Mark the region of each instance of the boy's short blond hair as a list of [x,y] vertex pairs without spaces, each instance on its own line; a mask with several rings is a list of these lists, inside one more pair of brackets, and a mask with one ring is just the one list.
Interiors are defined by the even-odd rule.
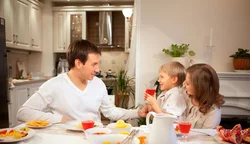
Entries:
[[177,82],[177,86],[182,86],[183,82],[185,81],[186,71],[184,66],[179,62],[175,61],[170,61],[172,62],[169,62],[165,64],[164,64],[160,67],[159,72],[163,72],[169,75],[170,76],[177,76],[178,80]]

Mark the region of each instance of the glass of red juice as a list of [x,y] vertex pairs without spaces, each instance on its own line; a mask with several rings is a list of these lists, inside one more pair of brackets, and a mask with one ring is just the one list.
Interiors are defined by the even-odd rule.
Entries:
[[94,127],[94,123],[96,123],[92,120],[85,120],[81,122],[83,129],[86,130],[90,128],[93,128]]
[[189,137],[187,135],[189,134],[191,127],[192,123],[191,125],[191,122],[187,121],[181,121],[179,122],[178,123],[180,132],[183,136],[184,141],[187,141],[187,137]]
[[146,93],[152,96],[154,96],[156,92],[157,91],[153,88],[147,88],[146,91]]

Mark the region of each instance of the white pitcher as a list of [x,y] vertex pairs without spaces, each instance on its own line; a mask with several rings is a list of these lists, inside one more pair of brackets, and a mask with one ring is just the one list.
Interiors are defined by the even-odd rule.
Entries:
[[[178,118],[177,117],[172,115],[166,114],[157,114],[154,112],[149,112],[146,117],[146,123],[149,129],[149,134],[148,143],[151,144],[176,144],[177,142],[177,138],[173,125],[174,121]],[[153,123],[149,125],[150,116],[152,115],[154,116],[153,121]]]

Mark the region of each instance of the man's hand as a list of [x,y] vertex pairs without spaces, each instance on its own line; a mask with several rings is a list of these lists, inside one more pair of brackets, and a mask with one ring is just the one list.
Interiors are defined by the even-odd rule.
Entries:
[[146,117],[146,116],[148,112],[148,107],[145,105],[142,109],[138,110],[138,115],[141,117]]

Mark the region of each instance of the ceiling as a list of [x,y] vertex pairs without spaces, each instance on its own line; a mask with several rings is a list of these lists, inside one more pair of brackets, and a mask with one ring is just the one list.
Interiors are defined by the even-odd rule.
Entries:
[[134,0],[69,0],[71,1],[63,0],[51,0],[54,7],[57,6],[91,6],[89,5],[94,6],[98,6],[106,4],[115,5],[132,5],[134,4]]
[[63,0],[50,0],[53,2],[132,2],[135,0],[69,0],[71,1]]

